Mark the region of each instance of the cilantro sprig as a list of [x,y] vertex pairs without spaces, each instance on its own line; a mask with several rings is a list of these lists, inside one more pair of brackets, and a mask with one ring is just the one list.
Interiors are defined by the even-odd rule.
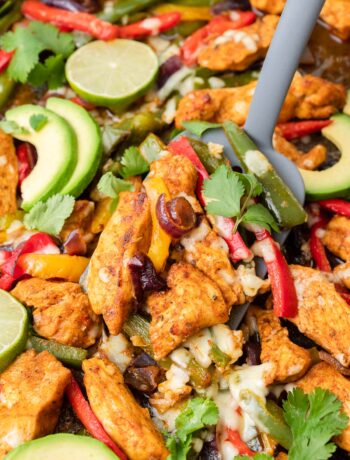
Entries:
[[62,229],[66,219],[70,216],[73,210],[75,201],[73,197],[69,195],[63,195],[57,194],[44,201],[40,201],[24,216],[24,225],[29,230],[38,230],[53,235],[58,235]]
[[[65,81],[64,72],[64,60],[73,52],[75,47],[72,34],[60,32],[54,25],[33,21],[26,27],[18,27],[13,31],[5,33],[0,39],[0,47],[6,51],[15,51],[7,71],[10,77],[14,80],[23,83],[28,82],[35,86],[39,86],[47,82],[50,89],[55,88],[62,85]],[[42,62],[40,62],[40,56],[43,51],[52,53]]]
[[100,179],[97,185],[97,188],[102,195],[112,198],[113,200],[111,204],[111,211],[115,210],[118,204],[120,192],[125,191],[134,191],[134,186],[131,182],[115,177],[112,172],[106,172]]
[[205,427],[214,425],[218,422],[219,414],[217,406],[212,400],[199,397],[190,400],[181,414],[179,414],[175,421],[176,431],[173,435],[168,437],[166,444],[170,452],[168,460],[186,460],[192,446],[192,434]]
[[133,146],[125,150],[121,160],[122,167],[121,171],[121,175],[126,178],[143,174],[149,171],[149,165],[147,161],[143,157],[140,152],[138,148]]
[[234,171],[226,165],[221,165],[210,177],[204,181],[203,188],[203,193],[207,202],[206,209],[209,214],[236,218],[236,230],[240,223],[255,224],[265,228],[270,231],[272,230],[279,231],[278,225],[270,212],[261,204],[256,204],[251,200],[262,193],[262,187],[253,174],[246,174],[238,173]]

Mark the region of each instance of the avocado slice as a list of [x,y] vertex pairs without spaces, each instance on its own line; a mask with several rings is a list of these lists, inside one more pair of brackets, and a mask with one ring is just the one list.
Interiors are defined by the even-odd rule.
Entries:
[[64,186],[61,191],[62,194],[69,194],[77,198],[81,194],[93,179],[99,166],[102,156],[102,138],[99,126],[85,109],[73,102],[59,98],[49,98],[46,105],[47,108],[63,118],[68,122],[75,132],[77,139],[77,164],[73,173],[68,182]]
[[300,169],[301,174],[304,180],[307,197],[311,200],[317,200],[336,197],[345,197],[350,191],[350,145],[349,141],[350,137],[350,117],[343,114],[337,114],[332,117],[333,123],[321,131],[323,135],[337,146],[341,153],[340,159],[334,166],[322,171],[311,171]]
[[86,436],[81,436],[70,434],[54,434],[48,436],[24,443],[10,452],[5,458],[5,460],[65,460],[69,459],[90,460],[117,460],[120,458],[101,442],[93,438]]
[[[71,176],[77,163],[76,142],[76,136],[69,124],[62,118],[56,114],[42,107],[28,104],[11,109],[6,112],[6,119],[14,122],[20,127],[25,129],[26,133],[14,134],[15,138],[32,144],[36,147],[38,159],[36,165],[28,176],[23,182],[21,188],[23,201],[22,208],[27,211],[36,203],[41,200],[44,200],[56,193],[60,192]],[[39,130],[35,131],[30,124],[31,117],[40,115],[46,117],[47,123]]]

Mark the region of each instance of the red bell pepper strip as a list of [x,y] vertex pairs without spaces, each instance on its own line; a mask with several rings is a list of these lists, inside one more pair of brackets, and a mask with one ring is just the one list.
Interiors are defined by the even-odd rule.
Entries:
[[2,273],[0,277],[0,289],[7,290],[5,291],[10,291],[14,281],[14,279],[12,276],[5,274],[7,273]]
[[[235,224],[233,220],[229,218],[218,216],[214,217],[216,227],[219,234],[226,242],[228,246],[231,259],[235,262],[252,258],[252,253],[246,245],[238,231],[235,232]],[[201,205],[204,207],[206,203],[202,190],[204,180],[208,178],[209,175],[189,141],[186,137],[182,137],[171,142],[168,147],[172,154],[185,156],[191,161],[196,168],[198,175],[197,189],[196,193]]]
[[225,31],[239,29],[251,24],[255,21],[256,17],[255,13],[249,12],[237,11],[237,19],[233,20],[229,20],[226,16],[218,16],[214,18],[205,26],[199,29],[186,39],[180,50],[180,55],[184,64],[190,66],[196,64],[198,55],[201,48],[205,43],[206,39],[213,34],[223,34]]
[[252,458],[255,454],[244,442],[241,438],[241,437],[238,431],[228,428],[227,429],[228,442],[229,440],[237,450],[239,455],[246,455]]
[[317,268],[322,271],[327,272],[331,272],[332,270],[321,238],[320,233],[324,230],[326,223],[325,219],[320,217],[320,220],[312,225],[310,231],[310,251]]
[[78,105],[89,111],[92,110],[93,110],[97,107],[93,104],[88,102],[81,98],[77,96],[70,98],[71,103],[72,102],[73,102]]
[[29,175],[33,168],[35,164],[34,154],[33,149],[31,145],[27,143],[22,143],[17,147],[16,151],[18,163],[18,170],[19,178],[18,183],[20,187],[25,178]]
[[326,200],[323,200],[318,202],[320,206],[324,209],[333,213],[341,215],[350,218],[350,202],[342,199],[330,199]]
[[0,250],[0,266],[7,260],[11,257],[12,253],[12,251]]
[[89,13],[77,12],[72,12],[49,6],[35,0],[25,0],[22,5],[22,12],[27,18],[53,24],[59,27],[63,27],[72,30],[79,30],[101,40],[110,40],[119,37],[119,32],[120,28],[108,22],[102,20]]
[[108,435],[99,421],[93,412],[88,402],[84,397],[76,380],[72,375],[71,381],[66,390],[67,397],[75,413],[87,430],[93,437],[102,442],[108,447],[122,460],[127,460],[127,456],[123,452]]
[[276,316],[284,318],[292,318],[296,316],[298,311],[298,303],[296,291],[293,278],[288,265],[278,245],[273,239],[269,232],[265,229],[259,229],[254,232],[258,243],[255,244],[261,255],[262,256],[267,267],[269,277],[271,281],[271,285],[274,307],[274,311]]
[[145,36],[154,35],[158,35],[162,32],[176,26],[181,20],[181,13],[177,12],[171,12],[162,14],[149,18],[143,20],[120,28],[120,37],[128,39],[137,39]]
[[25,272],[17,263],[20,256],[28,253],[51,254],[59,254],[60,252],[59,248],[51,237],[45,233],[39,232],[30,237],[27,241],[18,245],[16,249],[9,254],[11,254],[4,263],[0,267],[1,272],[0,283],[6,274],[4,281],[8,287],[9,290],[14,282],[25,274]]
[[4,50],[0,50],[0,73],[6,70],[6,69],[10,63],[11,60],[14,53],[14,51],[8,52],[7,52]]
[[281,123],[277,125],[283,136],[285,139],[290,140],[298,138],[318,132],[332,123],[332,120],[306,120],[308,121],[293,122]]
[[341,296],[347,303],[348,304],[350,305],[350,293],[346,292],[339,292],[339,293]]

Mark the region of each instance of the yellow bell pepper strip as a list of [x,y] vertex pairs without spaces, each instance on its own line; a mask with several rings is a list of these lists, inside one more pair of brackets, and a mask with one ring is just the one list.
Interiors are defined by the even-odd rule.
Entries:
[[73,256],[62,254],[38,254],[28,253],[20,256],[17,264],[26,274],[43,279],[58,278],[73,282],[78,282],[80,277],[86,268],[89,262],[89,258],[78,256]]
[[154,13],[159,14],[167,13],[172,12],[177,12],[181,14],[181,21],[187,22],[188,21],[198,21],[196,20],[204,21],[208,21],[212,18],[212,14],[209,7],[202,7],[179,5],[171,3],[165,3],[155,7],[153,10]]
[[101,233],[104,229],[109,220],[113,213],[113,198],[105,197],[100,200],[97,205],[95,210],[90,229],[93,234],[97,234]]
[[148,256],[151,260],[157,272],[161,272],[164,267],[169,254],[169,249],[171,242],[171,238],[161,227],[156,214],[156,206],[159,198],[163,193],[167,201],[171,200],[170,194],[163,179],[155,177],[149,179],[144,182],[144,186],[149,200],[151,208],[152,226],[153,226],[152,231],[151,244],[148,252]]

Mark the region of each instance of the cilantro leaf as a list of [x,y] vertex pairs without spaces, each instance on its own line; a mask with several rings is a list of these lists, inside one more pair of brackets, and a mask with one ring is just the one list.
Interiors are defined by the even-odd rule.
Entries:
[[143,157],[140,152],[138,148],[133,146],[128,148],[124,153],[121,160],[121,163],[123,166],[121,170],[121,175],[125,178],[142,174],[149,171],[149,165],[147,161]]
[[198,397],[190,400],[185,409],[176,419],[177,436],[181,441],[185,441],[186,437],[190,434],[206,426],[216,424],[219,416],[218,409],[214,401]]
[[168,437],[166,444],[170,452],[168,460],[186,460],[188,452],[191,450],[192,442],[192,434],[197,431],[207,426],[214,425],[218,422],[219,416],[218,408],[213,400],[197,397],[190,400],[183,411],[177,417],[175,422],[176,430],[175,434]]
[[28,134],[28,130],[25,128],[20,127],[15,121],[5,119],[0,121],[0,129],[4,132],[8,134]]
[[104,195],[115,199],[118,198],[120,192],[125,191],[133,191],[134,187],[132,183],[115,177],[112,172],[106,172],[100,179],[97,185],[98,190]]
[[254,224],[267,229],[269,232],[272,229],[279,233],[279,228],[277,223],[272,215],[267,208],[266,208],[261,204],[255,204],[248,207],[242,218],[242,222]]
[[28,77],[28,82],[36,87],[40,86],[47,82],[49,89],[54,89],[62,86],[66,82],[65,75],[65,66],[62,54],[54,56],[50,56],[46,59],[44,63],[37,63],[33,70],[30,73]]
[[275,458],[265,453],[258,453],[251,457],[246,455],[242,456],[235,456],[234,460],[273,460]]
[[24,217],[24,225],[29,230],[38,230],[50,234],[55,235],[59,234],[66,220],[71,214],[73,210],[75,201],[73,197],[69,195],[64,195],[56,194],[44,202],[42,201],[38,202]]
[[73,37],[70,33],[60,32],[58,28],[50,24],[37,21],[33,21],[29,24],[28,28],[34,37],[38,38],[44,47],[45,50],[49,50],[56,54],[62,55],[65,58],[69,57],[73,52],[75,47]]
[[246,193],[252,198],[256,197],[262,194],[263,190],[261,183],[257,180],[256,176],[250,173],[245,174],[241,173],[237,173],[244,185],[246,190]]
[[30,117],[29,122],[30,126],[36,131],[39,131],[47,124],[48,120],[47,116],[46,116],[42,114],[34,114]]
[[206,131],[210,129],[213,129],[222,127],[222,125],[217,123],[211,123],[206,121],[194,120],[189,120],[191,121],[186,121],[182,122],[183,127],[188,131],[193,134],[198,135],[196,136],[201,137],[204,133]]
[[203,193],[207,202],[206,209],[209,214],[227,217],[235,217],[239,215],[241,206],[241,199],[245,192],[243,184],[238,175],[225,165],[221,165],[210,177],[209,179],[204,180],[203,189]]
[[74,43],[71,34],[65,33],[61,33],[58,28],[50,24],[45,24],[37,21],[33,21],[26,27],[17,27],[14,32],[8,32],[0,38],[0,47],[6,51],[16,51],[7,70],[8,74],[13,80],[25,83],[29,75],[39,63],[39,57],[41,52],[46,50],[58,55],[62,56],[61,60],[69,56],[74,51]]
[[284,416],[291,429],[293,437],[293,443],[288,455],[289,460],[327,460],[336,449],[335,443],[329,442],[333,436],[340,434],[346,428],[349,419],[345,414],[341,412],[342,404],[333,393],[317,387],[313,392],[307,395],[300,389],[295,389],[287,395],[288,397],[283,406],[284,410]]

